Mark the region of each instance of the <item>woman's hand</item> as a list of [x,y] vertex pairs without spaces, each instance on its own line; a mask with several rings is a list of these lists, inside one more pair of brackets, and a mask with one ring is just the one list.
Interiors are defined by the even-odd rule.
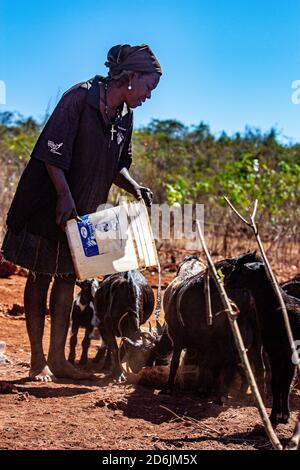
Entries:
[[56,221],[57,225],[59,225],[62,230],[65,231],[65,226],[67,221],[73,218],[77,218],[77,213],[74,201],[72,196],[70,192],[68,190],[68,192],[61,194],[58,195],[56,210]]
[[128,169],[124,166],[117,175],[114,182],[117,186],[123,189],[133,195],[138,201],[143,199],[148,207],[151,206],[153,198],[153,193],[149,188],[139,185],[130,175]]
[[51,180],[55,188],[57,194],[56,215],[56,222],[64,232],[67,220],[78,217],[74,201],[68,184],[63,170],[59,168],[48,163],[45,163],[46,167]]
[[143,186],[138,185],[136,186],[135,186],[133,195],[137,200],[141,200],[143,199],[146,205],[146,206],[150,207],[152,203],[153,199],[153,194],[151,190],[147,187],[143,187]]

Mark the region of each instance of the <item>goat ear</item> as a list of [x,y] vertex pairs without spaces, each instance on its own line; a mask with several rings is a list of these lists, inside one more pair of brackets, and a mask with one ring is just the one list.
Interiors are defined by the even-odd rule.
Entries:
[[243,253],[236,258],[235,263],[236,266],[240,266],[245,264],[254,262],[256,258],[256,251],[249,251],[245,253]]
[[257,250],[252,250],[254,251],[250,251],[247,253],[248,257],[250,257],[254,259],[256,258],[257,254]]
[[156,337],[156,336],[151,333],[147,332],[144,332],[141,337],[142,339],[143,344],[151,344],[155,343]]
[[157,334],[158,336],[162,336],[162,335],[164,331],[164,327],[160,324],[158,320],[156,320],[156,326]]
[[91,293],[93,298],[95,298],[96,293],[99,287],[99,282],[95,279],[92,280],[91,289]]
[[252,263],[247,263],[244,265],[245,269],[249,270],[250,271],[257,271],[261,270],[264,265],[262,265],[264,264],[259,262],[256,262]]
[[145,333],[142,337],[142,342],[143,346],[146,346],[153,343],[153,338],[148,334],[150,333]]
[[130,338],[126,337],[122,337],[123,342],[127,343],[133,346],[137,345],[134,343],[136,342],[133,342]]

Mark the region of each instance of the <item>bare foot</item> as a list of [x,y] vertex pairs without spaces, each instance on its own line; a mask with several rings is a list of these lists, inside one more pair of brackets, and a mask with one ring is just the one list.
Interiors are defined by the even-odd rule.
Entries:
[[29,374],[29,378],[36,381],[46,382],[50,382],[52,381],[54,377],[53,374],[50,369],[46,364],[42,369],[40,368],[35,369],[31,368]]
[[54,374],[56,378],[69,378],[77,380],[86,380],[93,379],[95,378],[94,374],[77,369],[67,361],[64,359],[60,361],[50,361],[48,360],[49,365]]

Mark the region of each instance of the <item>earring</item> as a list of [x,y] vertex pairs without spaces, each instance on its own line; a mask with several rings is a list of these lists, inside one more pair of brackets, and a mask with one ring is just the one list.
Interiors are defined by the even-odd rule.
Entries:
[[130,81],[129,83],[128,88],[128,90],[132,90],[132,86]]

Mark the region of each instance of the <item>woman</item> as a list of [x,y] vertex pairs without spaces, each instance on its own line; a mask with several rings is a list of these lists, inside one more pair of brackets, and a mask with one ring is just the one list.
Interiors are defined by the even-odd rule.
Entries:
[[[131,160],[132,108],[136,108],[151,97],[152,90],[157,86],[162,72],[159,64],[149,46],[118,45],[109,50],[106,65],[109,69],[108,78],[97,76],[93,79],[76,85],[64,94],[42,132],[31,154],[31,158],[22,175],[7,217],[7,230],[2,247],[2,253],[5,259],[30,270],[24,293],[24,301],[27,329],[31,346],[31,360],[30,377],[36,380],[50,381],[53,376],[77,379],[89,378],[87,373],[76,369],[66,361],[64,351],[76,277],[64,229],[67,220],[77,216],[95,212],[98,206],[106,202],[109,190],[113,183],[150,205],[152,201],[152,191],[140,185],[129,175]],[[50,297],[51,327],[50,344],[47,361],[44,355],[42,341],[48,289],[52,278],[54,279]]]

